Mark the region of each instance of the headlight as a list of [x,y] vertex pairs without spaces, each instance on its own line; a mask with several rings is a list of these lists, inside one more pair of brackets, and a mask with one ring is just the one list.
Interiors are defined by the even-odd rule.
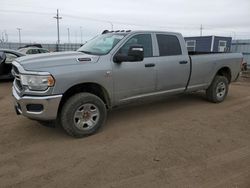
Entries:
[[54,78],[50,75],[20,75],[22,85],[27,86],[30,90],[43,91],[50,87],[54,86],[55,82]]

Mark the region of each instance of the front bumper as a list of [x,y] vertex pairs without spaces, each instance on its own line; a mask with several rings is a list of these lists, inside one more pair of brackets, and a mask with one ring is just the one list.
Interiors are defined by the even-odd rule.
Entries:
[[[17,114],[22,114],[22,115],[31,119],[40,120],[54,120],[57,118],[57,114],[62,95],[42,96],[26,96],[20,97],[16,91],[14,87],[12,89],[13,98],[14,96],[15,107]],[[42,107],[40,110],[29,110],[28,107],[30,105],[38,105]]]

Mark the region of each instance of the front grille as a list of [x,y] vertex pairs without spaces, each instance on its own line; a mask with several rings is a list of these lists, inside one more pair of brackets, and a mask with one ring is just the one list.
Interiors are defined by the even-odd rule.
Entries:
[[20,81],[21,80],[15,80],[15,83],[17,87],[19,90],[20,92],[23,88],[22,85]]
[[20,92],[23,88],[23,87],[21,83],[20,73],[17,67],[13,65],[12,68],[12,73],[15,78],[15,79],[14,83],[16,87]]

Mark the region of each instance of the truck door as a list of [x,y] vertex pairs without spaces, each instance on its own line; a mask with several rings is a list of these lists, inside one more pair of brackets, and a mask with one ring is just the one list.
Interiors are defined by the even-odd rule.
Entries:
[[155,91],[156,87],[156,79],[155,58],[153,55],[152,38],[151,34],[136,34],[131,36],[117,52],[122,54],[127,55],[130,46],[138,44],[144,46],[144,60],[136,62],[123,62],[118,64],[113,62],[113,69],[114,91],[114,95],[117,102],[121,102],[140,97],[140,95],[150,93]]
[[181,39],[184,45],[184,39],[178,38],[178,36],[165,34],[157,34],[155,35],[158,48],[159,56],[157,59],[156,65],[157,69],[157,90],[160,91],[179,92],[184,91],[188,81],[190,72],[190,61],[187,52],[183,53],[184,50],[182,49],[180,43]]

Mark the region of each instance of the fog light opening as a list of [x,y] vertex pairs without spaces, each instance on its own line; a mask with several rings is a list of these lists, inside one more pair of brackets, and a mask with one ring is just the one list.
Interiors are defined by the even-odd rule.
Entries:
[[43,105],[41,104],[28,104],[27,106],[26,104],[27,111],[32,112],[39,112],[43,111]]

